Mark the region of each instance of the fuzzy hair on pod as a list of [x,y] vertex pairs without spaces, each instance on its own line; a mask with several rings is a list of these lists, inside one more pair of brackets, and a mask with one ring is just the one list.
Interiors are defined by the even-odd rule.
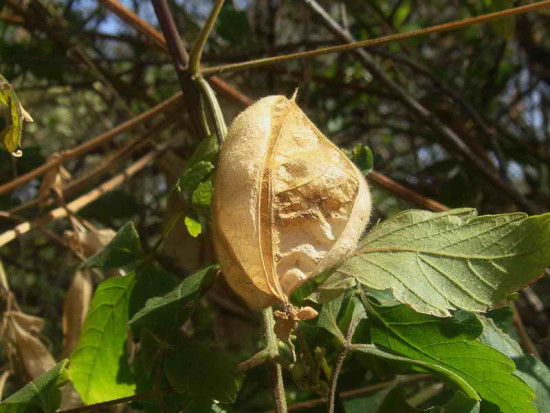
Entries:
[[216,172],[213,208],[215,247],[225,276],[230,286],[253,309],[260,310],[277,303],[287,303],[289,295],[303,283],[338,263],[354,249],[370,217],[371,199],[366,180],[344,153],[321,133],[292,99],[281,96],[269,96],[260,100],[238,115],[231,124],[221,150]]

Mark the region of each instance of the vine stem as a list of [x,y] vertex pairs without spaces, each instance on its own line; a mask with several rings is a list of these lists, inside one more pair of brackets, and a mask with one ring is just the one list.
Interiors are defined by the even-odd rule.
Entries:
[[352,339],[356,329],[361,319],[352,319],[350,324],[343,344],[343,348],[337,356],[336,363],[331,375],[330,379],[328,400],[327,401],[328,413],[334,413],[337,393],[337,389],[338,379],[343,365],[346,358],[352,347]]
[[294,53],[272,57],[257,59],[245,62],[216,66],[200,70],[206,76],[232,71],[236,71],[298,59],[312,58],[318,56],[333,53],[344,52],[360,48],[367,48],[392,42],[405,40],[436,33],[450,31],[471,25],[490,21],[496,19],[512,16],[543,8],[550,6],[550,0],[538,2],[501,11],[441,24],[426,28],[403,33],[398,33],[371,39],[309,51]]
[[272,383],[272,393],[275,404],[275,413],[287,413],[287,407],[285,391],[281,365],[275,360],[279,354],[277,338],[274,331],[275,322],[271,308],[263,309],[263,324],[266,347],[269,353],[270,372]]
[[195,74],[199,72],[200,68],[200,63],[204,47],[213,28],[220,11],[224,3],[224,0],[216,0],[216,2],[196,41],[190,53],[189,58],[189,70],[191,74]]

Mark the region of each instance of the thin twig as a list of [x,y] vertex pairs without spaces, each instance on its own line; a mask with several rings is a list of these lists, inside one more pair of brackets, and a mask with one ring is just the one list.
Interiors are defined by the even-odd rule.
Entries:
[[359,323],[360,319],[352,319],[350,324],[345,338],[345,342],[342,349],[337,356],[335,366],[333,370],[330,378],[328,399],[327,402],[327,409],[329,413],[334,413],[335,409],[336,400],[337,392],[337,386],[340,373],[345,360],[347,356],[351,349],[352,341],[353,336],[357,327]]
[[129,178],[150,164],[150,162],[154,159],[168,147],[168,143],[159,148],[155,149],[149,152],[122,172],[85,194],[69,203],[66,208],[57,208],[34,220],[25,222],[18,225],[15,228],[0,234],[0,247],[10,242],[16,238],[28,232],[32,229],[53,221],[58,220],[67,216],[67,207],[71,212],[76,212],[105,194],[119,186]]
[[359,41],[348,44],[328,47],[315,50],[253,60],[245,62],[216,66],[204,69],[201,72],[204,76],[223,73],[231,71],[243,70],[264,65],[273,64],[298,59],[304,59],[332,53],[344,52],[362,48],[366,48],[374,46],[413,38],[430,34],[454,30],[474,24],[478,24],[500,18],[512,16],[543,8],[550,6],[550,0],[543,1],[498,12],[490,13],[475,17],[460,20],[404,33],[399,33],[368,40]]
[[[359,388],[343,392],[340,393],[340,397],[344,399],[352,398],[376,391],[393,385],[400,384],[404,385],[428,379],[434,377],[429,374],[417,374],[419,375],[405,376],[398,376],[395,380],[382,382],[377,383]],[[288,411],[293,411],[317,407],[323,404],[327,403],[327,398],[322,397],[294,404],[288,406]],[[275,413],[274,411],[270,411],[267,413]]]
[[[419,101],[384,72],[364,49],[355,49],[354,53],[360,63],[384,86],[400,98],[401,103],[439,134],[460,156],[465,158],[469,161],[499,189],[520,207],[530,213],[535,213],[538,209],[529,201],[512,185],[500,179],[493,169],[474,153],[456,133],[446,125],[432,112],[422,105]],[[326,28],[342,41],[351,44],[354,40],[350,33],[346,32],[315,0],[303,0],[308,6],[322,21]],[[544,3],[550,4],[550,0]]]
[[196,74],[200,69],[200,65],[203,51],[204,47],[213,28],[220,11],[224,3],[224,0],[216,0],[215,4],[196,41],[190,53],[189,60],[189,69],[192,74]]
[[171,107],[180,102],[182,95],[181,91],[145,112],[121,124],[99,136],[83,143],[69,150],[62,153],[60,157],[56,158],[25,174],[20,176],[5,184],[0,186],[0,195],[9,192],[26,183],[44,174],[49,170],[69,160],[85,154],[109,141],[118,135],[132,129]]
[[532,354],[539,359],[541,359],[540,353],[532,341],[520,315],[516,305],[513,302],[511,305],[513,312],[513,318],[514,324],[524,346],[526,350]]

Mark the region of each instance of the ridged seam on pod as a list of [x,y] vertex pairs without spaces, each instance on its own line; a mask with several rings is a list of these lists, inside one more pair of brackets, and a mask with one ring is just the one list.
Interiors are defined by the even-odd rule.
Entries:
[[282,96],[269,96],[260,100],[238,115],[230,126],[221,150],[215,178],[214,213],[214,236],[217,253],[228,283],[253,309],[261,310],[276,303],[283,304],[288,302],[288,296],[304,282],[334,265],[353,250],[370,216],[371,201],[367,183],[362,175],[349,159],[316,128],[294,101]]

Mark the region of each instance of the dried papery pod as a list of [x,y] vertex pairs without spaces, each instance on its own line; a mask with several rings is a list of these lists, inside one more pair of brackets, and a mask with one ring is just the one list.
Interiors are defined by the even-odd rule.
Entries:
[[17,311],[6,311],[0,327],[0,334],[6,342],[8,355],[15,365],[23,365],[25,372],[29,378],[33,380],[52,368],[55,364],[55,360],[49,351],[38,337],[37,335],[43,328],[43,320],[37,317],[30,316]]
[[337,263],[354,248],[370,216],[371,202],[367,183],[359,171],[344,154],[321,133],[294,102],[283,96],[271,96],[262,99],[241,113],[232,123],[222,146],[215,178],[214,217],[214,236],[219,259],[229,284],[253,309],[263,309],[276,303],[283,304],[288,302],[288,296],[301,284]]
[[83,252],[85,256],[89,257],[101,250],[104,247],[113,239],[116,234],[114,230],[108,228],[106,229],[100,229],[92,230],[86,229],[75,231],[66,230],[63,235],[65,239],[73,249]]
[[79,337],[81,328],[88,310],[92,295],[93,287],[91,276],[88,270],[77,270],[74,275],[70,286],[65,297],[62,322],[63,334],[63,346],[62,355],[67,358],[76,345]]

